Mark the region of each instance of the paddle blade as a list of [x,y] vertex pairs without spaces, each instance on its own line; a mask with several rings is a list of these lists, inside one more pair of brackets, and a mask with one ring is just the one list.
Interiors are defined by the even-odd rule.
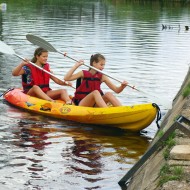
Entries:
[[15,54],[14,50],[9,46],[3,42],[1,40],[0,43],[0,51],[1,53],[10,54]]
[[57,51],[50,43],[39,37],[29,34],[27,34],[26,37],[27,40],[33,44],[43,48],[51,52],[57,52]]

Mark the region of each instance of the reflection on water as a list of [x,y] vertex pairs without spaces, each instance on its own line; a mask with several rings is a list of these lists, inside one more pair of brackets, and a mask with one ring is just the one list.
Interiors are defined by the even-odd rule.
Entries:
[[[106,56],[105,72],[120,80],[126,79],[129,84],[148,94],[140,93],[128,88],[116,96],[126,105],[154,101],[149,94],[153,94],[163,101],[171,101],[180,87],[189,66],[189,45],[190,41],[189,32],[183,27],[189,24],[189,7],[178,2],[173,3],[156,1],[147,2],[143,1],[85,1],[81,0],[73,1],[48,0],[44,2],[36,0],[32,1],[10,0],[5,11],[0,11],[0,39],[14,49],[17,54],[30,59],[36,46],[27,41],[25,35],[31,33],[45,39],[52,44],[59,50],[65,52],[70,56],[76,59],[84,59],[88,65],[91,54],[99,52]],[[108,128],[104,129],[96,126],[89,126],[66,121],[62,121],[32,114],[12,107],[4,102],[1,96],[0,103],[0,143],[1,147],[0,154],[0,187],[4,189],[89,189],[120,189],[117,183],[141,156],[146,150],[157,129],[154,121],[146,130],[147,134],[131,134],[125,131]],[[21,81],[19,77],[12,77],[11,70],[21,61],[13,55],[0,54],[0,93],[11,87],[20,87]],[[49,62],[54,73],[59,78],[63,78],[64,73],[75,63],[57,53],[50,52],[49,57]],[[160,102],[160,106],[163,116],[167,110]],[[56,89],[61,87],[51,82],[51,87]],[[172,28],[163,29],[163,25],[171,26]],[[73,94],[73,89],[68,88],[69,93]],[[104,90],[108,90],[106,86],[102,86]]]
[[[139,134],[131,134],[118,129],[106,129],[95,126],[86,126],[71,122],[60,122],[56,120],[51,120],[45,121],[45,118],[23,112],[17,112],[17,114],[10,114],[16,112],[17,108],[12,108],[8,111],[10,120],[14,121],[7,125],[4,123],[1,129],[1,152],[1,168],[0,172],[2,188],[10,187],[13,189],[19,186],[25,188],[31,187],[36,188],[54,187],[54,189],[70,189],[80,186],[84,188],[99,188],[101,189],[106,181],[119,180],[118,176],[121,177],[124,172],[129,169],[132,164],[137,161],[147,148],[149,143],[150,138]],[[117,183],[108,183],[105,188],[117,188]],[[12,184],[11,181],[14,179],[16,183]],[[64,188],[62,186],[64,182]]]

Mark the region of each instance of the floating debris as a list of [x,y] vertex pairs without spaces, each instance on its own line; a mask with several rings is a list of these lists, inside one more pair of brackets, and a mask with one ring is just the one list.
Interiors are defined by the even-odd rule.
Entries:
[[166,25],[162,24],[162,30],[167,29],[172,29],[174,28],[169,25]]
[[[166,25],[162,24],[162,30],[171,29],[175,28],[169,25]],[[186,31],[189,30],[190,27],[189,26],[185,26],[185,29]],[[179,32],[180,31],[181,27],[179,23],[178,28]]]
[[185,26],[185,30],[189,30],[189,26]]

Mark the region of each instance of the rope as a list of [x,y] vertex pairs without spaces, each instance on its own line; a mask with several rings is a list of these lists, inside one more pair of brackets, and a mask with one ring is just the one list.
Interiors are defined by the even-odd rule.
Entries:
[[157,104],[153,103],[152,105],[154,108],[155,106],[157,110],[157,114],[156,123],[159,130],[160,128],[160,126],[158,122],[159,122],[160,119],[161,121],[161,112],[160,108]]

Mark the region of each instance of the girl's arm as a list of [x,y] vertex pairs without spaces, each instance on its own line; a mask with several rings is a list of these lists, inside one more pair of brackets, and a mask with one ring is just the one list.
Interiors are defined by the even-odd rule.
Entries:
[[77,72],[79,73],[74,74],[74,72],[79,66],[83,65],[84,61],[80,60],[79,62],[75,62],[77,63],[68,71],[64,77],[64,80],[69,81],[75,80],[79,78],[82,78],[83,76],[83,72],[81,71]]
[[124,88],[128,85],[128,82],[127,81],[123,81],[119,87],[113,84],[107,76],[103,75],[102,78],[102,82],[105,82],[108,87],[116,93],[118,93],[122,92]]
[[[53,76],[50,76],[51,79],[56,83],[60,85],[67,86],[72,86],[72,83],[70,82],[63,81]],[[53,73],[52,71],[51,73]]]
[[15,76],[23,75],[25,73],[24,69],[22,69],[23,66],[28,64],[27,59],[26,61],[22,61],[19,65],[12,70],[12,75]]

